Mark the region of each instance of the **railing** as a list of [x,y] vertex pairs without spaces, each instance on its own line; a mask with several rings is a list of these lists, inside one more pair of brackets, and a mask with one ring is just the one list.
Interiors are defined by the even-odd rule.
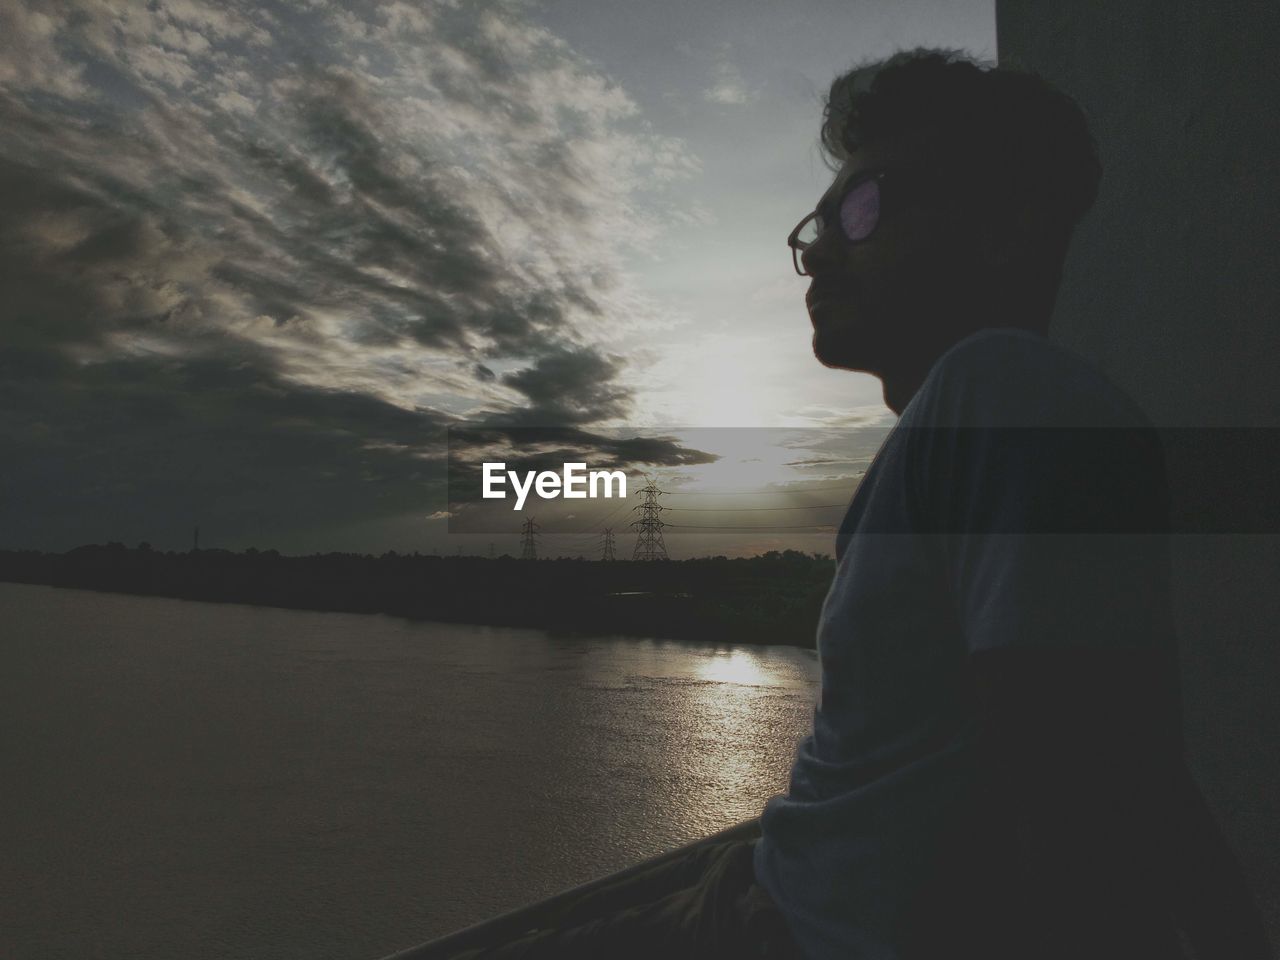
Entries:
[[750,839],[759,835],[759,820],[750,820],[672,850],[608,876],[571,888],[542,901],[519,908],[439,938],[388,956],[383,960],[442,960],[464,950],[495,945],[532,931],[554,925],[547,922],[579,899],[598,890],[608,884],[627,879],[641,872],[666,862],[704,845],[735,839]]

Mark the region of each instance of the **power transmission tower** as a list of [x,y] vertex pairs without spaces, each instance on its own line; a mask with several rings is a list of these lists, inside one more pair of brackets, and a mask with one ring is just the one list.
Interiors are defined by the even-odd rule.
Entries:
[[646,479],[646,485],[641,491],[644,497],[643,502],[632,509],[640,511],[640,519],[631,522],[631,526],[637,530],[637,539],[632,560],[668,560],[662,532],[663,524],[658,515],[664,508],[658,503],[658,499],[664,492],[657,488],[652,477]]
[[611,528],[605,528],[603,535],[604,539],[601,561],[613,561],[616,559],[615,552],[615,539]]
[[522,533],[522,543],[521,560],[537,560],[537,533],[538,529],[533,517],[529,517],[524,522]]

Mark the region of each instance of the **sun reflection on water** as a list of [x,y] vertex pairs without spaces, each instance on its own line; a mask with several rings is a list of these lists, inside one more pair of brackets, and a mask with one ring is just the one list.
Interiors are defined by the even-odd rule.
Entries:
[[751,651],[738,649],[731,651],[716,651],[697,665],[697,677],[705,681],[758,686],[768,684],[771,678],[767,666]]
[[769,797],[785,789],[796,742],[806,733],[819,679],[814,651],[778,647],[710,646],[658,640],[599,643],[598,654],[583,662],[593,696],[581,714],[585,735],[581,740],[589,766],[609,771],[605,781],[618,784],[643,811],[632,814],[637,851],[666,848],[758,816]]
[[795,700],[805,698],[805,693],[797,689],[784,664],[757,651],[741,649],[706,651],[691,666],[690,683],[680,688],[680,705],[673,712],[683,731],[683,743],[665,759],[679,774],[669,793],[659,802],[682,822],[691,835],[701,835],[757,815],[768,796],[784,787],[789,752],[778,743],[790,739],[780,728],[796,736]]

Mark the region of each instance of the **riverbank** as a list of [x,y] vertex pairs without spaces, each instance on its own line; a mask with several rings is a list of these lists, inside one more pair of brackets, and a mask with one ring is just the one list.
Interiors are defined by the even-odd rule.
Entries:
[[831,559],[790,551],[751,558],[710,558],[664,562],[557,560],[525,561],[503,558],[336,554],[289,557],[270,551],[204,550],[176,553],[110,544],[83,546],[59,555],[29,551],[0,551],[0,580],[129,594],[335,612],[380,613],[416,620],[539,628],[561,633],[629,635],[715,642],[813,646],[814,626],[833,571]]

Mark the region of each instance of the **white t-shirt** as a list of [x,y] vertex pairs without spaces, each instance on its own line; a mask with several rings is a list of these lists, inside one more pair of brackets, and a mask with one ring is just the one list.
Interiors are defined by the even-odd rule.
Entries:
[[912,912],[951,837],[967,828],[961,811],[973,778],[973,718],[964,662],[972,652],[1014,645],[1171,648],[1174,638],[1170,609],[1163,463],[1154,430],[1133,402],[1080,357],[1031,332],[990,328],[965,338],[941,356],[885,441],[853,498],[837,539],[837,567],[817,629],[822,682],[812,733],[799,743],[787,794],[769,800],[754,863],[758,880],[780,906],[799,945],[812,960],[892,960],[923,918]]

